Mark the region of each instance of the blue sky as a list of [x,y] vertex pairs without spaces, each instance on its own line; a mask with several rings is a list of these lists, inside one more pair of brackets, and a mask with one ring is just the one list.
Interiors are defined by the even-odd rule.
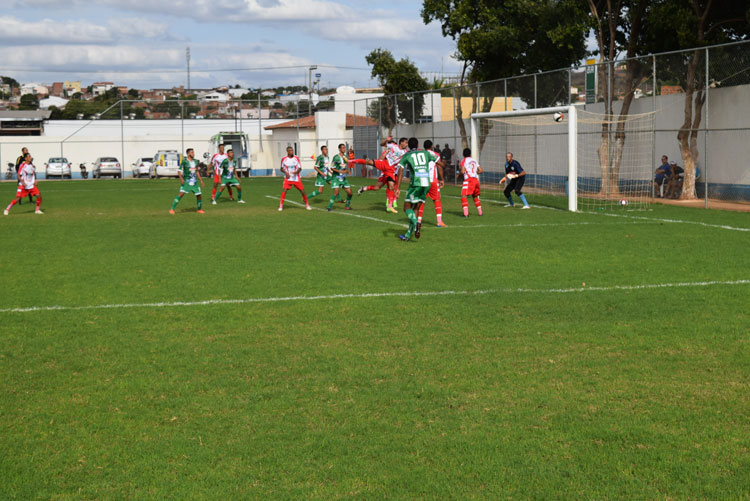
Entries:
[[364,58],[372,49],[380,47],[391,50],[397,58],[408,56],[423,71],[457,73],[461,68],[450,56],[455,50],[454,41],[442,37],[439,24],[424,25],[420,16],[421,1],[307,0],[174,0],[170,2],[151,0],[5,0],[10,5],[0,13],[0,74],[11,76],[22,82],[50,83],[65,80],[82,80],[84,84],[104,80],[139,88],[168,87],[185,84],[185,48],[190,46],[192,58],[191,86],[197,88],[228,84],[248,86],[303,85],[308,70],[301,68],[255,71],[212,72],[218,69],[321,65],[332,65],[356,69],[320,68],[323,86],[355,85],[360,87],[375,85]]

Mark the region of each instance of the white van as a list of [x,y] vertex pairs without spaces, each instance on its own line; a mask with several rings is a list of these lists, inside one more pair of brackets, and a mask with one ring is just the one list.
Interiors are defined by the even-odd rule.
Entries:
[[150,178],[171,177],[178,177],[178,170],[184,156],[176,150],[159,150],[154,156],[153,162],[150,175]]
[[208,153],[204,156],[208,165],[209,161],[218,151],[219,144],[224,144],[225,148],[225,152],[231,148],[234,152],[234,157],[238,163],[238,176],[249,176],[252,167],[250,146],[247,134],[243,132],[221,132],[210,137]]

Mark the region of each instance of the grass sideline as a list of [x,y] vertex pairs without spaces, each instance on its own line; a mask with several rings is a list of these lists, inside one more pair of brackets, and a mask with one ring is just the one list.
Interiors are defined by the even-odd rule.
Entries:
[[[384,213],[384,193],[354,195],[354,211],[310,212],[292,204],[278,214],[279,179],[244,180],[246,206],[223,201],[198,215],[191,195],[182,200],[174,217],[167,213],[178,187],[174,181],[40,182],[46,214],[38,217],[27,203],[0,220],[7,255],[0,263],[0,499],[314,497],[747,498],[750,473],[748,298],[750,221],[746,214],[655,206],[650,211],[571,214],[562,210],[512,210],[487,199],[484,216],[461,219],[457,187],[444,190],[445,229],[434,228],[434,210],[428,204],[422,240],[403,244],[395,238],[407,218]],[[50,311],[8,312],[10,308],[247,300],[255,302]],[[529,196],[530,203],[562,208],[563,201]],[[16,186],[1,183],[0,202],[7,204]],[[264,301],[299,296],[328,296],[313,300]],[[311,203],[324,210],[331,191]],[[466,291],[461,294],[411,295],[415,292]],[[650,284],[676,284],[670,287],[615,289]],[[301,201],[294,189],[287,200]]]

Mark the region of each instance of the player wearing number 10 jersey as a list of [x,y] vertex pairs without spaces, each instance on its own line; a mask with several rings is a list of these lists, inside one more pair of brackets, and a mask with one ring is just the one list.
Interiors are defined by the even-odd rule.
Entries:
[[468,217],[469,213],[468,208],[468,201],[467,196],[472,196],[479,216],[482,216],[482,209],[480,199],[480,190],[479,175],[484,171],[476,160],[471,157],[471,150],[466,147],[463,151],[464,157],[460,164],[460,172],[464,178],[461,194],[461,199],[463,211],[463,217]]
[[[436,154],[430,151],[417,150],[419,143],[416,138],[409,138],[408,145],[410,151],[403,155],[399,163],[403,168],[399,174],[397,182],[397,194],[403,178],[404,169],[409,171],[411,181],[406,195],[404,208],[410,222],[409,228],[405,234],[398,236],[403,241],[408,241],[413,233],[417,228],[418,221],[414,211],[419,211],[426,199],[431,186],[431,182],[429,174],[429,166],[430,162],[436,162],[440,159]],[[419,238],[419,232],[414,235]]]

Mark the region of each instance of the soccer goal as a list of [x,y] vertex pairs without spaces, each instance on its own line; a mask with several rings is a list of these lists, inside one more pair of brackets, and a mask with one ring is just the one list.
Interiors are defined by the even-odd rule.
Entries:
[[491,198],[504,199],[499,181],[504,177],[506,154],[510,151],[526,172],[527,177],[522,191],[535,196],[529,200],[532,205],[549,205],[574,211],[583,210],[635,210],[647,207],[652,195],[653,114],[646,114],[609,117],[581,110],[576,105],[492,113],[476,113],[471,116],[471,150],[485,171],[483,175],[484,193]]

